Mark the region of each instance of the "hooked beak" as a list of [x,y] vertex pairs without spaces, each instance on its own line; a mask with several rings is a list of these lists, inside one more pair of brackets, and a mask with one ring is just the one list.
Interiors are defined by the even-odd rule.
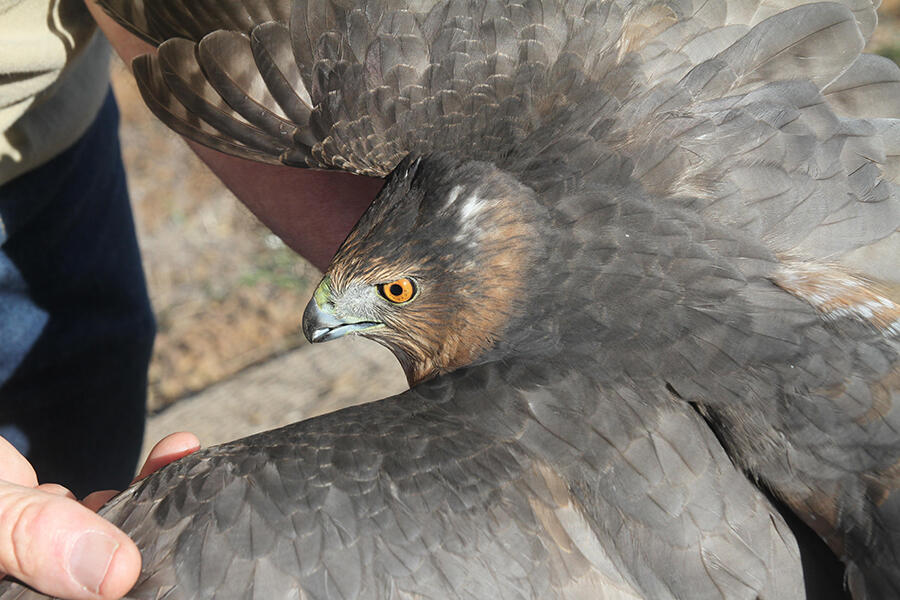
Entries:
[[339,338],[345,335],[381,326],[382,323],[337,316],[333,313],[334,306],[330,297],[330,282],[327,276],[320,284],[305,310],[302,319],[302,329],[305,336],[311,343],[324,342]]

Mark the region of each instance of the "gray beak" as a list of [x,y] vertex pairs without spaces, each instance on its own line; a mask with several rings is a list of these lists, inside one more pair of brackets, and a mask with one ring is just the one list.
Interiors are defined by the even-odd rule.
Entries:
[[[309,302],[302,317],[302,329],[305,336],[311,343],[323,342],[339,338],[348,334],[380,326],[383,324],[376,322],[337,317],[330,309],[334,306],[330,301],[329,292],[326,279]],[[319,307],[321,301],[325,308]]]

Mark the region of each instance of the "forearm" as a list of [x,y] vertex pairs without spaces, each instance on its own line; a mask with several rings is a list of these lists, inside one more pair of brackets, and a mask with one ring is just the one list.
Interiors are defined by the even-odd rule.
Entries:
[[224,154],[192,142],[188,142],[201,159],[258,218],[287,244],[321,270],[325,270],[338,247],[382,186],[382,180],[338,172],[317,171],[256,163]]

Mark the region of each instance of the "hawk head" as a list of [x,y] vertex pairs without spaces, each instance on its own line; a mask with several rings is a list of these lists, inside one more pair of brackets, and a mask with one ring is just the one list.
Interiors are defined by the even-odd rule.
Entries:
[[303,331],[311,342],[323,342],[352,333],[373,339],[394,351],[411,385],[477,361],[502,347],[503,340],[515,337],[516,324],[527,311],[528,293],[545,250],[538,226],[544,216],[532,190],[493,165],[475,161],[460,161],[442,154],[403,160],[389,176],[385,186],[342,245],[303,314]]

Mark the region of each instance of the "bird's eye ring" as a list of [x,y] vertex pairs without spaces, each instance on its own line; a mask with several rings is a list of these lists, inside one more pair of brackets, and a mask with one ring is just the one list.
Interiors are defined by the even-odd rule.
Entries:
[[392,282],[376,285],[380,295],[392,303],[399,304],[407,302],[415,296],[417,289],[413,280],[409,278],[402,278]]

